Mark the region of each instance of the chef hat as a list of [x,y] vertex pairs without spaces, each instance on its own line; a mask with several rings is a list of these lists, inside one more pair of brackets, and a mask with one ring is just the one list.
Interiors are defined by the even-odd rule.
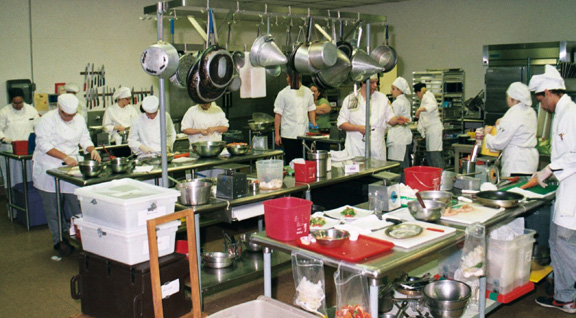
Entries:
[[64,87],[64,89],[68,92],[72,92],[77,93],[79,92],[79,88],[77,84],[72,82],[71,83],[67,83]]
[[531,79],[529,85],[529,89],[536,93],[540,93],[547,89],[550,90],[566,90],[564,80],[558,71],[554,66],[549,65],[545,65],[545,70],[544,74],[534,75]]
[[519,82],[513,82],[508,88],[506,94],[512,98],[521,102],[526,105],[531,106],[532,104],[532,100],[530,92],[528,88],[528,86],[523,83]]
[[24,93],[22,89],[20,88],[10,88],[8,92],[10,100],[11,100],[16,97],[20,97],[24,98]]
[[159,99],[155,96],[151,95],[144,98],[142,102],[142,108],[148,113],[155,113],[158,109],[159,103]]
[[58,104],[61,109],[66,113],[71,115],[76,113],[77,112],[78,104],[78,99],[75,95],[66,93],[68,94],[62,94],[58,96]]
[[397,77],[393,83],[392,84],[405,94],[410,95],[411,93],[410,87],[407,81],[402,77]]
[[132,96],[131,93],[130,89],[127,87],[120,87],[115,91],[113,95],[113,99],[116,100],[123,98],[129,98]]

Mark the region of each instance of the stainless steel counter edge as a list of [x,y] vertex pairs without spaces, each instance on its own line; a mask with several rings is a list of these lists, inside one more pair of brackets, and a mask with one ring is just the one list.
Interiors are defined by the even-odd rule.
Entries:
[[[345,266],[353,270],[360,271],[364,273],[367,277],[374,279],[381,279],[397,270],[406,271],[409,264],[419,261],[428,257],[434,257],[434,253],[443,249],[457,244],[464,241],[465,237],[465,225],[443,222],[443,225],[451,226],[457,229],[455,234],[444,239],[421,247],[408,250],[396,247],[390,251],[381,255],[373,257],[362,263],[352,263],[344,262]],[[252,236],[252,242],[256,243],[268,248],[285,252],[290,253],[294,250],[308,256],[322,260],[325,264],[336,267],[343,261],[310,251],[296,246],[294,242],[283,242],[268,238],[264,231]],[[504,212],[483,224],[488,228],[493,227],[503,222],[519,216],[544,204],[546,201],[528,201],[515,208],[505,210]]]
[[364,165],[361,165],[361,170],[359,173],[346,175],[344,172],[344,167],[332,167],[332,171],[327,173],[327,177],[310,183],[305,183],[295,182],[294,177],[285,177],[283,181],[283,188],[276,190],[262,190],[257,194],[248,194],[248,196],[237,199],[229,200],[216,198],[211,200],[209,204],[194,206],[187,206],[176,203],[176,210],[192,209],[197,213],[205,213],[225,209],[228,207],[240,206],[245,204],[254,203],[305,191],[323,187],[334,184],[372,175],[376,173],[398,167],[400,163],[394,162],[387,162],[370,159],[364,161]]
[[32,158],[32,154],[21,155],[17,155],[11,152],[7,152],[3,151],[4,152],[0,152],[0,156],[2,156],[17,160],[31,160]]
[[[243,156],[237,156],[210,158],[201,158],[193,162],[187,163],[170,163],[168,166],[168,172],[173,172],[213,167],[221,164],[242,162],[273,157],[282,156],[283,152],[280,150],[272,150],[270,151],[256,152],[252,154],[248,154]],[[57,169],[48,170],[47,173],[52,176],[56,177],[63,181],[79,186],[85,186],[97,184],[113,180],[125,178],[146,179],[151,179],[160,177],[162,172],[160,168],[154,169],[153,171],[146,173],[134,173],[116,174],[109,172],[104,172],[106,175],[102,177],[90,178],[79,177],[68,175],[64,169],[56,168]]]

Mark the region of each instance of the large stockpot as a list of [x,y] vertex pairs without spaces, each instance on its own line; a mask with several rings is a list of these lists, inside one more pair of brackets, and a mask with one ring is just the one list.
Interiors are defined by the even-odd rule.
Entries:
[[177,70],[179,63],[179,56],[177,50],[171,44],[163,42],[158,42],[144,50],[141,56],[141,65],[145,72],[151,75],[163,78],[170,78]]
[[481,204],[494,207],[511,208],[519,205],[520,201],[524,199],[523,195],[517,193],[504,191],[481,191],[476,194],[476,200],[480,202]]
[[192,206],[205,204],[209,202],[210,198],[212,183],[209,179],[195,179],[184,182],[176,183],[176,187],[181,193],[180,197],[178,198],[180,203],[184,205],[192,205]]

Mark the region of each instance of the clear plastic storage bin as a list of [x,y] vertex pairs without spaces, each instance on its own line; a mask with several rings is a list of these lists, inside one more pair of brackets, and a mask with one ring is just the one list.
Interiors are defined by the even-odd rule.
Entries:
[[109,227],[123,231],[138,231],[146,229],[146,220],[155,218],[172,213],[175,211],[175,203],[181,192],[175,190],[152,185],[139,181],[127,178],[125,179],[115,180],[97,185],[78,188],[75,191],[81,204],[83,217],[85,221]]
[[488,238],[487,251],[487,289],[493,292],[501,294],[507,294],[516,288],[526,284],[529,280],[533,245],[535,241],[534,236],[536,231],[526,228],[524,234],[507,241]]

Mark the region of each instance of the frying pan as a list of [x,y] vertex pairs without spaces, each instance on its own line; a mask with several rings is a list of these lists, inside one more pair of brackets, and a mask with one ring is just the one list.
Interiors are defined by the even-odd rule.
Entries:
[[229,85],[234,74],[234,63],[232,55],[227,51],[217,46],[210,46],[203,54],[200,60],[200,77],[204,86],[211,89],[219,89],[224,88]]
[[520,194],[512,192],[500,191],[481,191],[476,194],[476,198],[481,204],[494,207],[494,206],[498,207],[507,208],[518,206],[520,201],[524,199],[524,196]]
[[386,70],[383,72],[388,72],[392,70],[396,66],[397,62],[397,53],[393,47],[389,46],[388,41],[388,26],[386,26],[386,44],[379,46],[372,51],[371,56]]

